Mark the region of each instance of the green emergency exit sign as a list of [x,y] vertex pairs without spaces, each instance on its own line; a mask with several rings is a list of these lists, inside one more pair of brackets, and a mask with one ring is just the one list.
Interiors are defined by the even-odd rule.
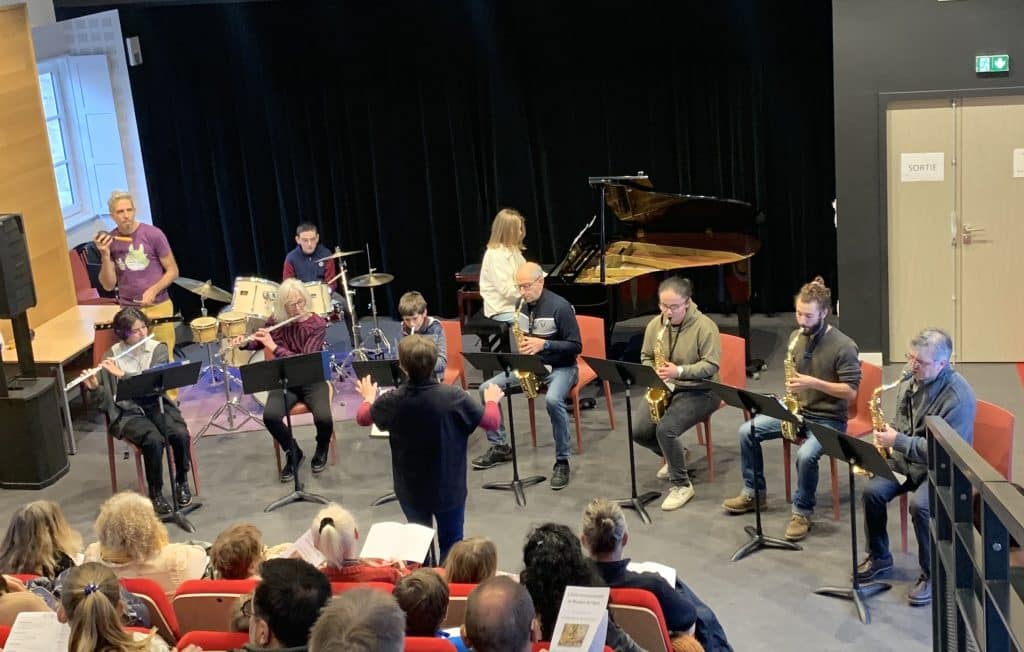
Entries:
[[1010,71],[1010,57],[1006,54],[996,54],[994,55],[983,55],[975,57],[975,73],[1004,73]]

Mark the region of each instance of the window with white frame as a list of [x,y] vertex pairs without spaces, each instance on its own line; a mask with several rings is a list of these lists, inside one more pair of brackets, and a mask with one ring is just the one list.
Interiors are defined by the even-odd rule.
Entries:
[[66,68],[58,61],[48,61],[39,65],[39,81],[52,161],[61,208],[65,219],[75,215],[81,211],[81,184],[76,181],[78,176],[73,138],[74,125],[66,96]]

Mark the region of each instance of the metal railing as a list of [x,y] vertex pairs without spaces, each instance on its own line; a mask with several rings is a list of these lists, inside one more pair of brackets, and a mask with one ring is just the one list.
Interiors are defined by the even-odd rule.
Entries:
[[926,417],[929,434],[930,535],[932,548],[931,571],[933,596],[932,607],[933,651],[980,650],[985,652],[1022,651],[1024,646],[1024,567],[1011,566],[1011,540],[1024,543],[1024,496],[994,469],[940,417]]

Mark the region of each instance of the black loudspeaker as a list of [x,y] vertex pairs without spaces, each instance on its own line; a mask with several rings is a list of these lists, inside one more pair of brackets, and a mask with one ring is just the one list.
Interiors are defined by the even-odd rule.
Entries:
[[54,483],[68,472],[69,464],[63,441],[62,410],[57,386],[54,378],[29,378],[11,383],[8,397],[0,397],[0,452],[0,489],[42,489]]
[[13,214],[0,215],[0,318],[10,319],[36,305],[37,301],[31,270],[27,244],[21,215]]

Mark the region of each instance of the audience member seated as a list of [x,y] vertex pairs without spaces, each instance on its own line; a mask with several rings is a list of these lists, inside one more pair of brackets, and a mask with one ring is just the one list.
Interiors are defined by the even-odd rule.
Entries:
[[395,583],[401,578],[402,574],[398,567],[373,560],[364,560],[357,557],[356,543],[358,538],[357,524],[352,514],[336,503],[331,503],[319,511],[314,518],[311,527],[315,547],[327,560],[321,569],[331,582],[360,582],[377,581]]
[[486,579],[470,593],[467,604],[466,621],[462,628],[463,640],[475,652],[530,652],[535,612],[532,599],[527,589],[505,575]]
[[[584,556],[579,540],[567,526],[547,522],[530,531],[524,549],[524,568],[520,576],[521,582],[529,592],[539,620],[542,640],[551,640],[552,635],[565,590],[567,586],[604,586],[604,583]],[[609,614],[606,644],[617,652],[644,652],[621,628],[616,625]]]
[[261,530],[248,523],[237,523],[230,526],[218,535],[209,552],[211,572],[207,574],[214,579],[224,579],[228,580],[258,578],[258,569],[264,558],[264,549]]
[[458,583],[477,584],[496,575],[497,571],[497,549],[493,541],[484,537],[472,537],[458,542],[451,548],[444,563],[445,577],[449,583]]
[[12,626],[18,614],[24,612],[31,612],[52,611],[45,601],[27,590],[25,586],[15,578],[11,577],[0,576],[0,626]]
[[243,606],[243,614],[249,617],[249,642],[243,649],[252,652],[267,650],[278,650],[304,652],[307,648],[311,630],[325,604],[330,600],[331,594],[330,584],[324,574],[304,560],[292,559],[271,559],[261,565],[259,571],[261,580],[248,604]]
[[629,532],[624,514],[620,506],[603,498],[596,498],[588,504],[583,515],[581,531],[581,540],[592,560],[593,565],[606,583],[612,587],[625,587],[645,589],[655,595],[661,605],[669,631],[675,635],[693,633],[707,652],[721,652],[732,651],[724,632],[714,613],[682,582],[677,578],[675,587],[669,585],[664,578],[656,573],[637,573],[627,569],[630,559],[623,556],[623,550],[629,540]]
[[449,599],[449,591],[445,580],[432,569],[420,568],[402,578],[396,585],[392,594],[406,615],[405,632],[407,636],[426,637],[443,637],[453,644],[459,652],[468,652],[460,637],[450,637],[439,629],[446,616]]
[[184,580],[202,578],[208,562],[207,554],[200,546],[168,542],[167,528],[157,518],[152,503],[137,493],[126,491],[114,495],[104,502],[94,525],[98,540],[85,550],[85,560],[99,562],[111,569],[120,578],[146,578],[155,581],[170,597]]
[[170,648],[156,633],[144,634],[125,631],[122,616],[120,585],[113,571],[102,564],[88,562],[69,570],[66,576],[57,614],[59,621],[69,623],[71,630],[68,652],[95,652],[100,650],[114,652],[167,652]]
[[53,580],[61,573],[75,565],[74,558],[80,555],[82,550],[82,536],[71,528],[57,503],[46,500],[37,500],[17,508],[12,516],[0,547],[0,573],[37,575]]
[[361,588],[348,591],[330,601],[314,625],[310,637],[309,652],[403,652],[404,645],[405,615],[394,597],[373,589]]

